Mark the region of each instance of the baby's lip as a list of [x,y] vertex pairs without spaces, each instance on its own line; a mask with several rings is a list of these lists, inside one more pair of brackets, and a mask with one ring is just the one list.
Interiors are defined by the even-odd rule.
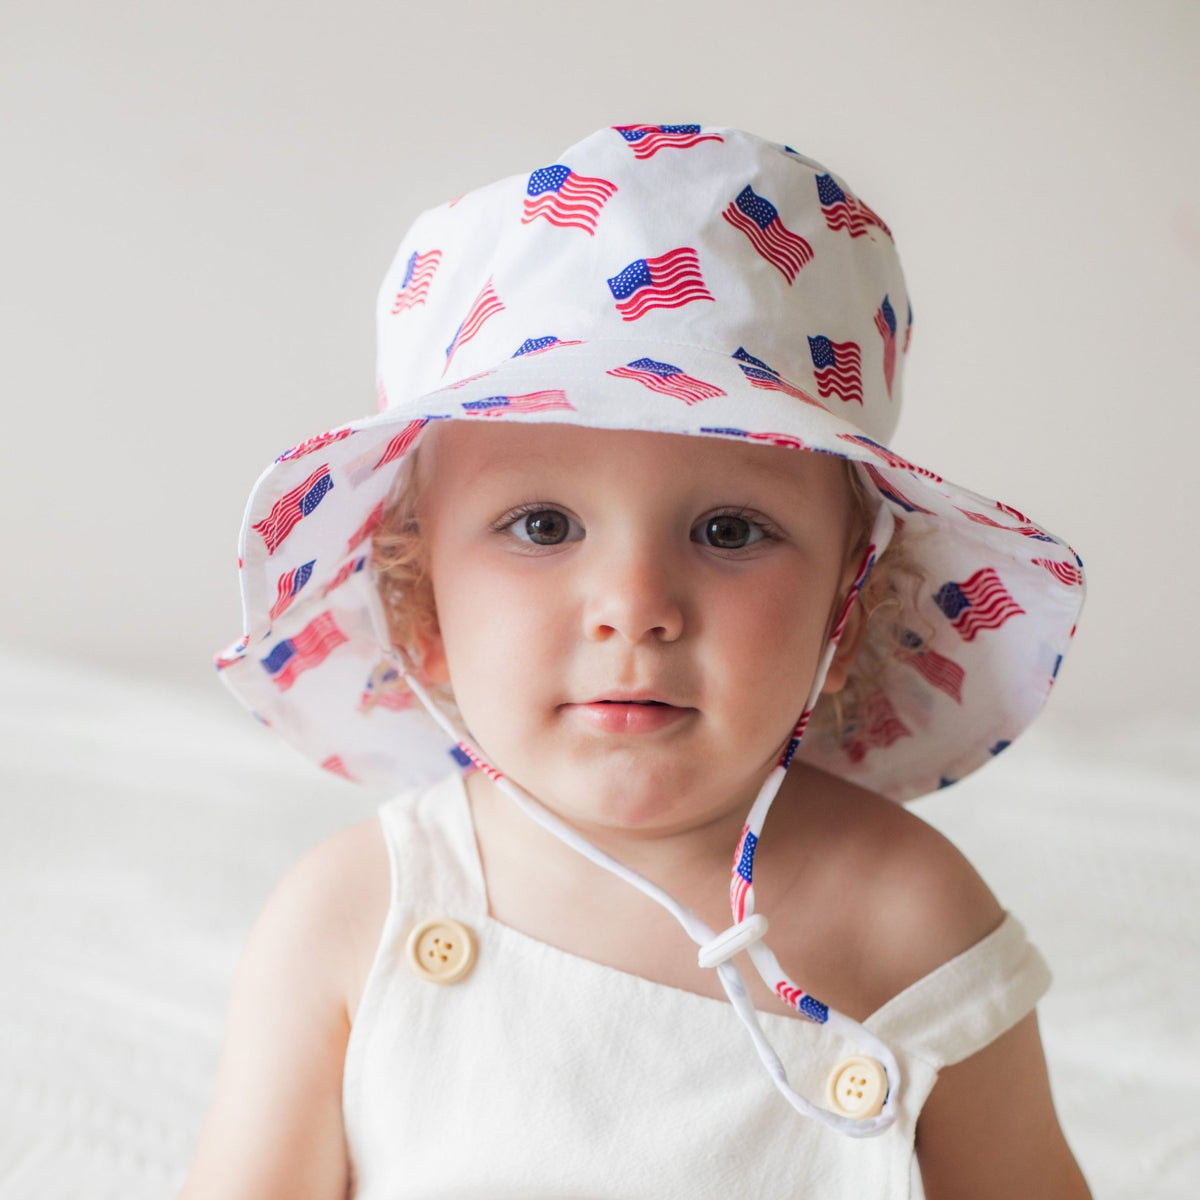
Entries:
[[673,707],[691,707],[676,703],[675,699],[662,691],[616,689],[576,702],[582,704],[628,704],[659,705]]

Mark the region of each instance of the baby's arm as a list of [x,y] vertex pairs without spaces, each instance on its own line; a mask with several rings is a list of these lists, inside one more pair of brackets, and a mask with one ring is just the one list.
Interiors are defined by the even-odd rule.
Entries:
[[1036,1016],[1034,1011],[1006,1033],[965,1061],[943,1069],[922,1111],[917,1128],[917,1151],[927,1200],[958,1200],[965,1195],[977,1200],[1090,1200],[1088,1187],[1065,1140],[1054,1109]]
[[347,985],[361,956],[364,907],[371,907],[363,891],[380,872],[362,869],[364,860],[380,842],[372,820],[346,830],[311,851],[278,883],[251,932],[234,981],[225,1042],[214,1096],[180,1200],[238,1200],[243,1197],[286,1196],[291,1200],[341,1200],[348,1191],[348,1169],[341,1106],[343,1066],[350,1026]]

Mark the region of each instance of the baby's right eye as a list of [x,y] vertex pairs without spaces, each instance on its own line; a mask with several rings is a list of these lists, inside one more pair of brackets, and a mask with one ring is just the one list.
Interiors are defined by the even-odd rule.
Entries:
[[582,534],[580,527],[568,516],[559,510],[548,508],[541,508],[518,513],[507,527],[520,541],[539,546],[551,546],[578,539]]

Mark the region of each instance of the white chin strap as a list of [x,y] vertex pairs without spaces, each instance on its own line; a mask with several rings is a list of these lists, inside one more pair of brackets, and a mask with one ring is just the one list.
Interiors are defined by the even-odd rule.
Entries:
[[[785,776],[819,696],[854,601],[870,569],[891,539],[895,522],[886,502],[878,509],[868,547],[821,658],[805,709],[785,750],[753,802],[735,852],[730,895],[734,924],[718,935],[700,917],[661,888],[596,847],[527,792],[489,764],[461,723],[446,713],[416,678],[416,671],[401,651],[393,649],[375,589],[367,589],[372,618],[383,651],[439,727],[525,814],[581,855],[630,884],[669,912],[699,948],[699,965],[714,968],[732,1005],[747,1030],[756,1051],[778,1090],[800,1114],[816,1118],[846,1136],[861,1137],[881,1134],[896,1120],[901,1074],[891,1049],[860,1023],[814,999],[788,977],[765,942],[766,918],[754,913],[753,858],[766,816]],[[876,1060],[886,1075],[887,1095],[877,1114],[857,1119],[812,1103],[791,1088],[783,1064],[762,1031],[741,976],[731,958],[745,949],[758,973],[773,992],[807,1018],[825,1026],[845,1040],[850,1055],[864,1055]]]

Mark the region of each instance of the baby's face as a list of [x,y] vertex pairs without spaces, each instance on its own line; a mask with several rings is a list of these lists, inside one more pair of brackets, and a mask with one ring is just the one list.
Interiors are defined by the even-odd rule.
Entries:
[[[844,593],[858,564],[846,561],[852,506],[840,461],[824,455],[715,438],[542,425],[505,425],[481,421],[451,421],[432,429],[421,454],[428,471],[419,509],[439,628],[425,648],[425,672],[436,681],[449,681],[467,727],[491,762],[543,802],[577,824],[657,834],[674,832],[749,803],[788,737],[805,704],[837,597]],[[826,687],[838,686],[840,662]]]

